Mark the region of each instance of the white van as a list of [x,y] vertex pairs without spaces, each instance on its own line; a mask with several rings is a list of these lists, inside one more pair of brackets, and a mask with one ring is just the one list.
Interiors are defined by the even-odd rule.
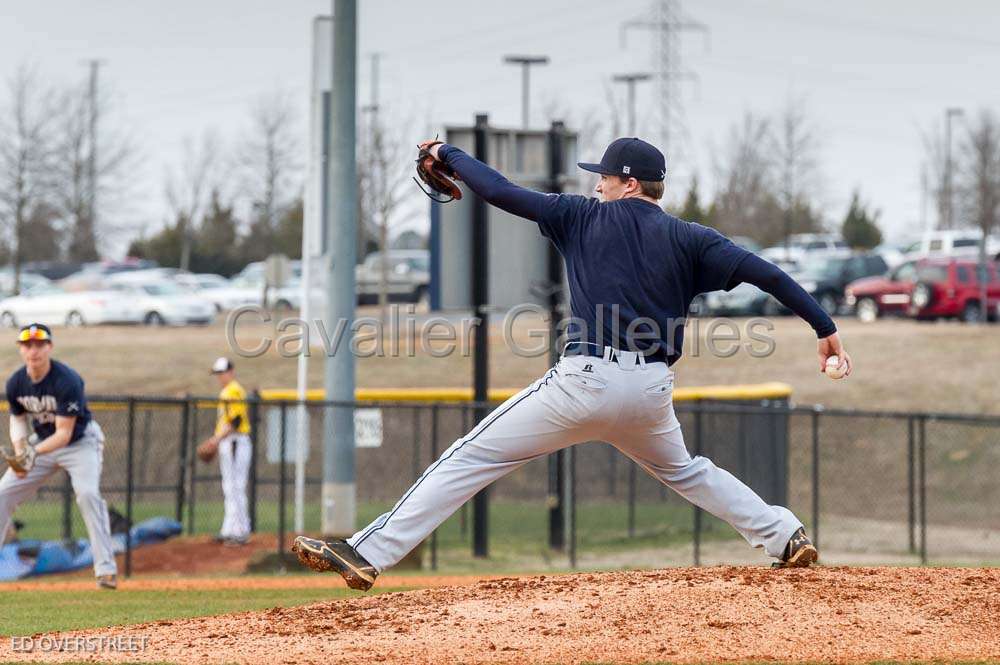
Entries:
[[[907,260],[929,257],[953,256],[970,257],[978,256],[982,234],[975,230],[966,229],[962,230],[942,230],[926,232],[919,241],[914,242],[906,248],[904,253]],[[1000,259],[1000,240],[993,237],[988,237],[986,246],[987,256]]]

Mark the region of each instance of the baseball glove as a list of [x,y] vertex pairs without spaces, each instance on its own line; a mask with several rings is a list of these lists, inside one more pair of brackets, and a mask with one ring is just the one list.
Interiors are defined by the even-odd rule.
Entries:
[[462,192],[454,181],[458,177],[454,170],[442,162],[434,158],[429,149],[433,146],[444,142],[436,141],[420,147],[416,161],[417,176],[427,185],[428,189],[420,185],[420,181],[414,180],[423,192],[434,201],[441,203],[445,203],[462,198]]
[[214,460],[218,451],[218,443],[212,439],[207,439],[199,445],[196,450],[196,454],[201,461],[208,463]]
[[33,468],[35,461],[37,455],[33,443],[29,439],[24,438],[12,445],[6,444],[0,445],[0,453],[6,461],[10,468],[17,473],[24,474],[28,472]]

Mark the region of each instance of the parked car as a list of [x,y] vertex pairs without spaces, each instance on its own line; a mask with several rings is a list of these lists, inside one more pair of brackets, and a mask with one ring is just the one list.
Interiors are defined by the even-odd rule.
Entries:
[[[23,293],[31,289],[40,284],[47,283],[51,281],[44,276],[28,272],[21,271],[20,280],[20,292]],[[14,295],[13,291],[14,285],[14,272],[11,267],[7,267],[0,270],[0,292],[4,296]]]
[[729,291],[720,290],[698,295],[691,303],[691,314],[697,316],[746,316],[766,314],[770,314],[769,305],[770,296],[755,286],[745,282],[738,285]]
[[185,325],[189,324],[208,325],[214,320],[216,313],[215,305],[206,298],[191,294],[172,282],[131,283],[126,281],[117,283],[112,286],[120,298],[131,301],[138,309],[140,313],[139,320],[147,325]]
[[761,249],[760,245],[757,242],[750,238],[745,236],[730,236],[730,240],[737,245],[754,253],[759,253]]
[[[904,253],[908,260],[930,257],[951,257],[978,258],[982,236],[980,232],[972,230],[939,230],[925,233],[920,239],[906,247]],[[988,236],[986,248],[987,256],[995,260],[1000,260],[1000,239]]]
[[[964,259],[928,258],[905,263],[883,277],[875,277],[859,280],[850,284],[847,289],[847,304],[854,308],[860,321],[870,322],[886,314],[908,315],[919,319],[958,318],[967,322],[975,322],[981,319],[979,265],[977,261]],[[1000,301],[1000,280],[995,262],[984,265],[987,281],[988,308],[994,317]]]
[[848,257],[834,257],[808,263],[795,277],[803,289],[811,294],[830,315],[836,314],[844,304],[846,297],[845,290],[848,284],[856,280],[866,277],[886,274],[888,265],[881,255],[874,253],[866,253]]
[[[427,297],[430,283],[430,258],[428,250],[390,250],[387,255],[388,265],[388,275],[387,286],[389,300],[393,302],[421,302]],[[355,268],[356,285],[359,304],[378,302],[381,273],[381,252],[373,252],[366,257],[363,263]]]
[[781,244],[764,249],[760,253],[761,257],[771,261],[794,261],[800,263],[812,258],[832,256],[844,256],[850,254],[850,248],[841,237],[831,234],[794,234],[789,237],[788,244]]
[[70,292],[53,283],[43,282],[23,294],[3,299],[0,303],[0,324],[9,327],[15,327],[31,322],[37,322],[53,325],[77,326],[114,323],[138,323],[140,314],[135,303],[121,297],[121,293],[105,290]]
[[209,273],[180,273],[173,276],[174,282],[183,287],[199,293],[207,290],[214,289],[225,288],[230,285],[230,281],[221,275]]

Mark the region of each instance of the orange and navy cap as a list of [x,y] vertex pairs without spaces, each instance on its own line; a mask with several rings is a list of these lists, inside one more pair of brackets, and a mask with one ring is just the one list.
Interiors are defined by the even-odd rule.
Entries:
[[18,343],[22,343],[32,341],[52,341],[52,333],[47,325],[36,323],[32,323],[21,328],[17,339]]

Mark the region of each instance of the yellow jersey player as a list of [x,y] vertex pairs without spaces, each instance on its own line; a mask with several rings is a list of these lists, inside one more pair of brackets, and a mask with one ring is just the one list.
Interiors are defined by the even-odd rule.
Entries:
[[250,524],[247,494],[247,485],[252,456],[252,447],[250,439],[250,424],[244,388],[236,381],[234,366],[228,358],[220,357],[213,364],[211,373],[215,376],[221,388],[219,396],[218,413],[214,434],[199,447],[199,456],[210,459],[218,453],[224,499],[224,518],[217,540],[229,546],[241,546],[248,542],[250,534]]

